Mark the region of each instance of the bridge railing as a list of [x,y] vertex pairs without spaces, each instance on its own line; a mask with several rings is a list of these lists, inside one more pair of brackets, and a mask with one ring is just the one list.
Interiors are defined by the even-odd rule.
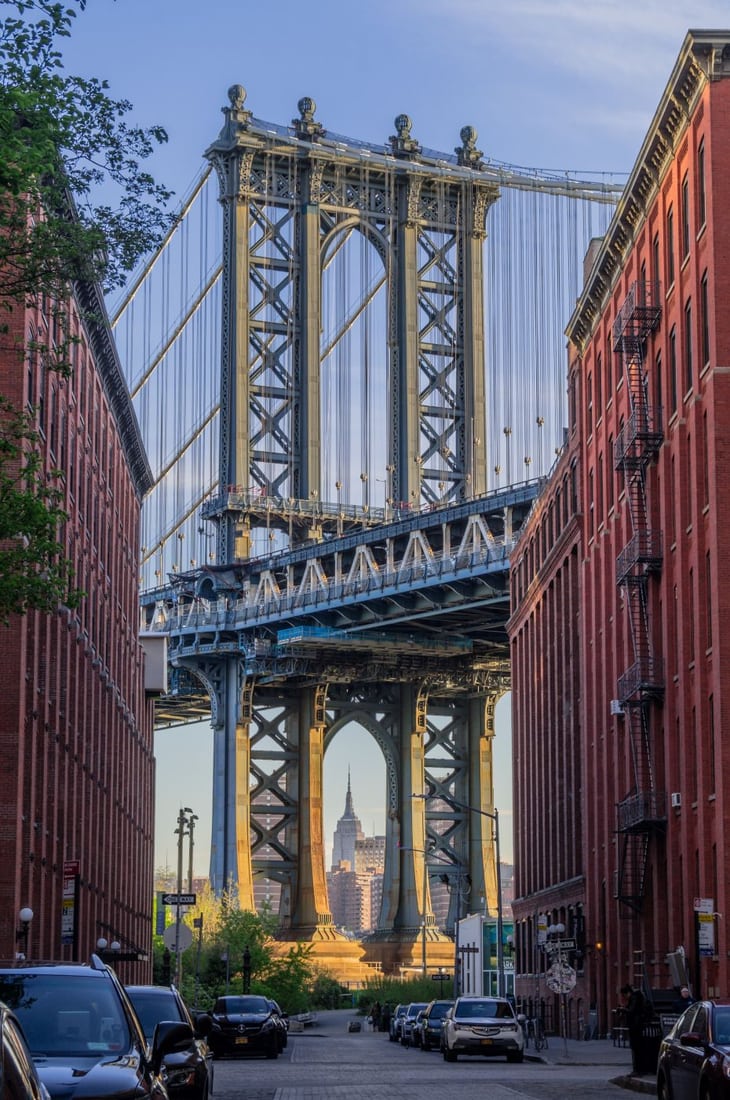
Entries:
[[475,568],[507,561],[513,545],[512,539],[495,539],[493,544],[478,551],[437,555],[391,570],[382,570],[354,579],[329,580],[312,589],[289,591],[262,598],[253,585],[246,598],[219,597],[215,602],[199,597],[184,597],[164,608],[163,615],[146,629],[173,634],[204,627],[221,627],[229,629],[312,607],[337,604],[354,597],[368,597],[379,591],[411,588],[416,582],[420,588],[426,582],[438,583],[444,578],[470,575]]

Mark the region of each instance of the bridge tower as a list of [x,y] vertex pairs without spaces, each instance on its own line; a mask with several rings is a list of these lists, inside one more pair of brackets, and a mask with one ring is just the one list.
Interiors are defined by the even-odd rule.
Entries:
[[[218,565],[197,573],[194,593],[238,606],[254,582],[263,595],[290,583],[299,553],[336,539],[353,561],[351,541],[428,509],[453,508],[475,500],[487,489],[483,249],[488,208],[498,198],[498,187],[485,169],[472,127],[464,127],[454,156],[424,151],[411,134],[411,119],[400,114],[388,144],[367,146],[329,133],[315,118],[315,103],[304,97],[290,128],[261,123],[245,107],[246,91],[237,84],[230,89],[222,130],[205,154],[218,175],[224,226],[218,490],[202,513],[216,529]],[[176,662],[205,685],[212,702],[214,734],[214,812],[211,876],[215,889],[237,886],[242,906],[253,909],[255,876],[264,875],[281,883],[280,925],[286,938],[310,940],[335,957],[342,939],[332,925],[326,892],[323,826],[323,756],[329,742],[346,723],[357,722],[382,748],[387,774],[386,872],[380,926],[367,950],[389,966],[418,962],[428,939],[430,965],[451,961],[453,951],[435,925],[430,903],[429,876],[450,867],[471,880],[473,894],[496,906],[491,755],[494,704],[508,683],[506,658],[472,669],[467,659],[450,687],[415,655],[393,666],[372,657],[358,661],[356,646],[324,647],[305,663],[272,673],[264,660],[273,632],[252,628],[242,612],[233,631],[215,632]],[[380,265],[329,342],[336,342],[382,294],[382,467],[389,477],[384,509],[341,505],[339,470],[335,503],[322,448],[329,427],[323,405],[323,282],[329,269],[359,234],[366,239]],[[286,555],[275,570],[251,562],[262,531]],[[345,477],[365,483],[374,475],[351,460]],[[314,586],[323,567],[310,564]],[[451,922],[460,915],[455,896]],[[419,555],[422,537],[410,543]]]

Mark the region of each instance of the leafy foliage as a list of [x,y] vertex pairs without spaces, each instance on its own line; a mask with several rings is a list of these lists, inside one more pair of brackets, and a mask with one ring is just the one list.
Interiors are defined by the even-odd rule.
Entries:
[[[164,207],[170,195],[141,165],[167,136],[162,127],[141,128],[126,121],[132,104],[109,96],[107,81],[71,76],[64,71],[60,47],[87,0],[70,0],[72,7],[49,0],[0,0],[0,336],[9,333],[8,314],[42,301],[51,320],[50,337],[34,336],[32,346],[18,347],[5,340],[3,370],[10,370],[17,356],[19,370],[25,354],[42,358],[46,370],[70,374],[74,337],[69,335],[67,305],[74,282],[98,283],[108,288],[122,283],[127,272],[157,244],[171,220]],[[42,477],[30,421],[3,404],[2,492],[0,498],[0,618],[5,622],[10,611],[55,610],[60,599],[69,604],[79,599],[67,591],[72,568],[61,556],[56,534],[63,520],[61,471],[48,482]]]
[[[311,945],[302,943],[286,946],[275,939],[277,919],[269,913],[253,913],[239,909],[236,894],[228,893],[216,899],[209,887],[199,899],[199,905],[184,917],[189,923],[203,915],[203,933],[199,940],[197,931],[192,946],[183,953],[181,991],[188,1004],[201,1011],[212,1007],[217,997],[228,992],[242,992],[244,987],[244,952],[248,949],[250,960],[250,991],[276,1000],[287,1013],[294,1014],[316,1007],[340,1007],[341,986],[329,976],[317,972],[313,963]],[[155,980],[163,982],[168,977],[163,966],[164,946],[159,937],[155,943]]]
[[[142,128],[126,122],[132,104],[109,97],[108,82],[65,74],[59,44],[70,35],[76,11],[52,0],[0,0],[0,7],[17,11],[0,22],[0,297],[21,302],[40,293],[63,299],[68,284],[76,279],[102,283],[108,287],[120,284],[139,258],[154,247],[171,220],[163,208],[171,195],[141,165],[167,136],[161,127]],[[75,216],[69,216],[69,200],[75,205]],[[81,10],[85,0],[76,0]]]
[[36,438],[27,416],[18,412],[0,395],[0,621],[7,623],[11,613],[22,613],[31,607],[52,612],[61,600],[74,607],[82,594],[68,591],[72,573],[70,564],[59,554],[58,529],[67,517],[62,508],[63,492],[59,471],[52,471],[50,482],[43,474],[40,455],[34,448]]

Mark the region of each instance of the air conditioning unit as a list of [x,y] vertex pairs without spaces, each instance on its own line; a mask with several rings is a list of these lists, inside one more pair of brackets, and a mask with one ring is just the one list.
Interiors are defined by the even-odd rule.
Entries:
[[672,808],[681,808],[681,804],[682,800],[681,796],[681,792],[671,792],[670,799]]
[[612,699],[610,702],[610,711],[611,715],[622,715],[625,713],[620,700],[616,699]]

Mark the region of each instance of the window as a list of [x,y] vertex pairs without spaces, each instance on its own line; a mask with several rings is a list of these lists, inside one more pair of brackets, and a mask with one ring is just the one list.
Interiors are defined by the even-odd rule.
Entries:
[[587,432],[589,436],[592,433],[593,427],[593,381],[592,374],[589,373],[587,377],[586,386],[587,420]]
[[661,429],[663,392],[662,389],[662,361],[661,350],[657,354],[655,362],[654,381],[655,430]]
[[[608,462],[607,494],[607,504],[609,511],[614,508],[614,472],[612,463]],[[614,451],[613,436],[610,434],[608,441],[608,451],[609,455],[613,455]]]
[[596,421],[600,420],[602,413],[603,396],[602,393],[602,358],[600,352],[596,358],[595,375],[595,392],[596,414]]
[[702,139],[699,145],[697,153],[697,203],[698,225],[700,229],[706,224],[706,179],[705,150],[704,139]]
[[681,187],[681,208],[682,226],[681,243],[683,260],[689,255],[690,245],[690,219],[689,196],[689,186],[688,175],[685,174]]
[[710,793],[715,793],[716,789],[716,767],[715,763],[716,741],[714,706],[714,696],[710,694],[708,702],[708,708],[709,712],[708,716],[709,736],[709,782]]
[[610,342],[610,338],[606,345],[605,354],[605,367],[606,379],[607,401],[611,401],[613,390],[613,374],[612,351]]
[[673,326],[670,332],[669,339],[669,383],[670,413],[673,414],[677,412],[677,362],[676,339],[676,326]]
[[706,554],[705,584],[706,588],[706,615],[707,619],[706,628],[706,649],[712,649],[712,589],[711,558],[709,550]]
[[703,462],[703,481],[702,492],[703,506],[706,507],[709,503],[709,445],[707,412],[705,411],[703,418],[702,458]]
[[700,319],[701,333],[700,331],[701,345],[701,362],[703,367],[709,365],[710,355],[709,301],[708,296],[708,275],[706,270],[702,277],[700,287],[700,308],[701,314]]
[[685,324],[684,339],[685,371],[685,387],[687,393],[692,389],[693,381],[693,344],[692,321],[692,313],[691,298],[685,303],[684,318],[684,326]]
[[652,239],[652,279],[655,285],[654,290],[658,301],[658,294],[660,279],[660,250],[659,235],[657,232]]
[[674,283],[675,275],[674,236],[674,218],[673,209],[671,206],[667,214],[666,225],[666,253],[667,283],[668,287]]

